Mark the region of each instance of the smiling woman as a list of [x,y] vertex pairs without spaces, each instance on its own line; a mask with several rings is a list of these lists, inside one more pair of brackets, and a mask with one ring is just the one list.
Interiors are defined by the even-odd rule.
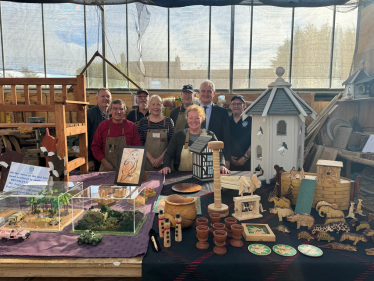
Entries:
[[149,116],[141,119],[138,128],[139,133],[142,143],[146,146],[147,150],[145,168],[146,171],[151,171],[158,170],[163,162],[163,157],[169,142],[173,136],[175,131],[173,122],[171,118],[165,117],[162,114],[162,101],[161,97],[157,95],[154,95],[149,98],[149,106],[148,106],[150,114]]

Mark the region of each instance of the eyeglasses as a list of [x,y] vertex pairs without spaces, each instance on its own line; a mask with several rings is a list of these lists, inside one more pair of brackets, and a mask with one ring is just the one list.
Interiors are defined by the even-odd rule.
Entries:
[[231,103],[231,105],[235,107],[236,106],[241,106],[244,104],[242,103]]

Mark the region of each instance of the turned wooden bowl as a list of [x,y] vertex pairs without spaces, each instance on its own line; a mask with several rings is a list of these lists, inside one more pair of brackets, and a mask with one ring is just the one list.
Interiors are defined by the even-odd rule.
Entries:
[[196,206],[196,202],[195,204],[196,199],[191,197],[186,197],[179,195],[174,194],[169,196],[165,198],[165,206],[164,210],[165,216],[169,218],[171,225],[171,227],[175,227],[175,217],[178,212],[182,218],[182,228],[186,228],[191,226],[195,222],[197,215]]

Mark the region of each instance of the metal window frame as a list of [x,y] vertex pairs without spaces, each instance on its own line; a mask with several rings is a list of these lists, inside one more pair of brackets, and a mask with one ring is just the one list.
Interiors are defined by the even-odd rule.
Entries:
[[[101,33],[102,39],[102,54],[105,58],[106,56],[106,38],[105,34],[106,26],[106,10],[105,5],[99,5],[101,6],[97,6],[101,9],[101,20],[102,30],[101,28],[102,35]],[[107,64],[104,60],[103,60],[103,87],[107,88],[108,86]]]
[[289,80],[292,85],[292,72],[293,54],[293,50],[294,32],[294,25],[295,11],[295,7],[293,7],[292,10],[292,14],[291,31],[290,49],[289,70]]
[[0,0],[0,30],[1,34],[0,35],[1,39],[2,57],[2,62],[3,74],[3,78],[5,78],[5,71],[4,48],[3,32],[2,15],[2,3]]
[[252,45],[253,31],[253,12],[254,8],[253,4],[253,0],[252,0],[251,5],[251,12],[250,29],[250,43],[249,58],[249,62],[248,79],[248,89],[251,89],[251,74],[252,68],[251,70],[252,58],[252,51],[253,43]]
[[334,48],[335,40],[335,36],[336,18],[336,5],[334,5],[333,16],[333,21],[331,39],[331,43],[330,60],[329,78],[329,87],[331,90],[332,84],[332,80],[333,64]]
[[209,16],[208,31],[209,29],[208,36],[208,43],[209,41],[208,50],[208,80],[210,80],[211,64],[211,20],[212,8],[213,7],[209,6]]
[[168,54],[167,71],[167,78],[168,84],[167,82],[167,87],[169,90],[170,69],[170,36],[170,8],[168,8],[167,13],[167,18],[168,16],[167,22],[168,26],[167,27],[167,37],[168,43],[167,41],[168,50]]
[[47,74],[46,59],[46,52],[45,35],[45,30],[44,13],[44,5],[45,4],[41,3],[41,7],[42,25],[42,33],[43,47],[43,51],[44,69],[44,77],[47,78]]
[[[85,45],[85,63],[87,66],[88,61],[87,40],[87,18],[86,5],[82,6],[84,7],[84,27]],[[86,87],[90,86],[89,85],[88,68],[85,72],[86,80]]]
[[231,14],[230,33],[230,56],[229,75],[229,93],[232,94],[233,92],[233,75],[234,55],[234,47],[235,21],[235,5],[231,5]]

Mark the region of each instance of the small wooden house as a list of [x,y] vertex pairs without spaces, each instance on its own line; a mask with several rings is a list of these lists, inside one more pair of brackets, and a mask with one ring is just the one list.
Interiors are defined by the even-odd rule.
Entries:
[[304,157],[305,119],[308,115],[315,119],[316,115],[315,111],[290,88],[291,84],[287,82],[281,77],[284,73],[284,67],[278,67],[276,71],[278,77],[275,82],[271,83],[268,87],[243,113],[243,119],[252,114],[251,168],[260,166],[263,169],[267,184],[275,175],[274,165],[282,166],[286,170],[290,170],[294,167],[298,170],[303,167]]
[[360,68],[344,82],[341,85],[345,86],[344,95],[344,99],[352,99],[365,98],[370,96],[374,96],[374,75],[369,75],[365,67],[365,63],[362,59],[361,64],[361,68]]
[[208,142],[212,141],[212,136],[200,136],[191,146],[189,149],[193,154],[193,177],[194,177],[200,180],[209,180],[213,179],[213,151],[210,149],[208,149]]

